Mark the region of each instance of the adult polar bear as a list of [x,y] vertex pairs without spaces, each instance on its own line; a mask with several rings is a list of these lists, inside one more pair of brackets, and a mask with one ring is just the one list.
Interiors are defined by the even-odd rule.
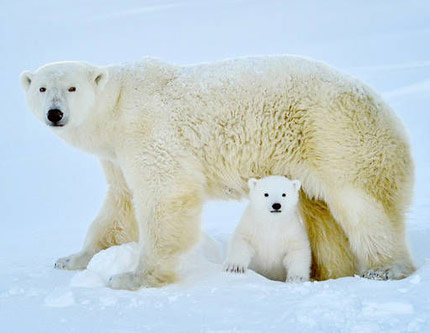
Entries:
[[90,228],[82,252],[57,260],[56,267],[64,269],[83,269],[95,253],[109,246],[139,239],[141,250],[137,271],[111,277],[110,284],[113,288],[137,289],[142,286],[159,286],[175,281],[175,271],[180,254],[189,249],[199,239],[200,217],[203,203],[207,198],[237,199],[247,195],[247,179],[275,174],[299,179],[302,183],[301,204],[312,247],[313,259],[312,277],[316,279],[335,278],[359,273],[372,279],[403,278],[415,270],[405,240],[405,213],[412,194],[414,170],[407,136],[401,122],[387,105],[366,85],[319,62],[294,56],[245,58],[192,66],[176,66],[149,59],[139,64],[126,66],[97,67],[81,62],[66,62],[47,64],[34,73],[24,72],[21,77],[30,108],[40,120],[50,126],[58,136],[73,145],[98,156],[104,168],[109,188],[103,207]]

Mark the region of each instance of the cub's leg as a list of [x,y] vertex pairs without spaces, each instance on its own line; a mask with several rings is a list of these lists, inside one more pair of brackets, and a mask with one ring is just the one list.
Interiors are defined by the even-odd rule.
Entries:
[[99,213],[90,226],[82,250],[77,253],[57,260],[55,264],[55,269],[76,270],[85,269],[93,256],[101,250],[111,246],[137,240],[137,229],[133,209],[131,202],[131,195],[128,189],[120,169],[108,161],[102,161],[102,163],[109,188],[102,207]]
[[291,282],[308,281],[310,277],[311,263],[311,251],[309,242],[305,234],[301,237],[298,237],[294,239],[290,239],[287,248],[287,252],[283,261],[287,272],[287,277],[286,281]]
[[250,244],[241,233],[235,233],[233,237],[229,246],[228,254],[224,264],[224,270],[228,272],[237,273],[245,273],[252,258],[254,254],[254,250]]

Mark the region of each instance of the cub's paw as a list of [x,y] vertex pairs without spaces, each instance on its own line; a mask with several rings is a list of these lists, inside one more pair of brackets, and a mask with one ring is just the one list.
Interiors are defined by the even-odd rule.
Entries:
[[309,281],[309,278],[301,276],[289,276],[286,280],[287,283],[299,283]]
[[123,273],[114,275],[109,279],[108,283],[108,287],[112,288],[113,289],[122,289],[134,291],[137,290],[143,286],[143,279],[141,275],[134,272],[126,272],[128,273]]
[[234,263],[225,263],[224,266],[224,271],[231,273],[244,273],[248,270],[247,269],[246,265]]
[[92,256],[86,253],[77,253],[79,254],[75,254],[65,257],[61,258],[56,261],[54,265],[54,268],[58,269],[67,270],[82,270],[86,268]]
[[414,269],[411,267],[403,265],[393,265],[395,266],[390,266],[367,270],[360,273],[360,277],[369,279],[374,280],[397,280],[402,279],[407,277],[414,272]]

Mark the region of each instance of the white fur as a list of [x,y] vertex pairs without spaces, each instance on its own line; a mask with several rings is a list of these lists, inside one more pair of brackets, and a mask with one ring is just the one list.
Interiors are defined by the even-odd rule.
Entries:
[[[309,281],[311,261],[311,252],[308,237],[297,207],[298,201],[298,193],[300,189],[300,182],[296,180],[291,181],[285,177],[279,176],[269,176],[259,180],[250,179],[248,183],[250,188],[250,201],[235,231],[229,246],[228,254],[224,266],[225,270],[230,272],[241,273],[245,272],[248,267],[253,270],[271,279],[285,281]],[[274,211],[272,206],[275,202],[281,204],[280,213]]]
[[[134,65],[99,67],[80,62],[64,62],[44,65],[34,73],[23,72],[22,81],[30,108],[38,119],[49,126],[46,115],[53,106],[64,113],[63,127],[49,127],[65,141],[98,157],[103,167],[109,187],[103,207],[89,229],[83,249],[77,254],[59,260],[56,267],[66,269],[82,269],[95,253],[109,246],[140,240],[139,265],[135,272],[113,277],[110,285],[115,288],[137,289],[141,286],[159,286],[174,281],[178,257],[198,241],[202,206],[208,198],[237,199],[248,194],[246,179],[277,174],[299,179],[302,184],[301,200],[313,251],[316,279],[334,278],[357,273],[357,268],[390,271],[394,278],[404,277],[414,271],[404,235],[404,214],[411,197],[413,182],[413,166],[407,137],[401,124],[388,106],[366,85],[321,63],[299,57],[280,56],[237,59],[217,63],[192,66],[177,66],[150,59]],[[72,85],[77,91],[68,91]]]

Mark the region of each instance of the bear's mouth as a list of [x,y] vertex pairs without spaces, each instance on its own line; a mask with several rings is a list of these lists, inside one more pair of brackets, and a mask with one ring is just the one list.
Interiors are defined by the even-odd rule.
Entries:
[[283,211],[279,210],[272,210],[271,213],[280,213]]

